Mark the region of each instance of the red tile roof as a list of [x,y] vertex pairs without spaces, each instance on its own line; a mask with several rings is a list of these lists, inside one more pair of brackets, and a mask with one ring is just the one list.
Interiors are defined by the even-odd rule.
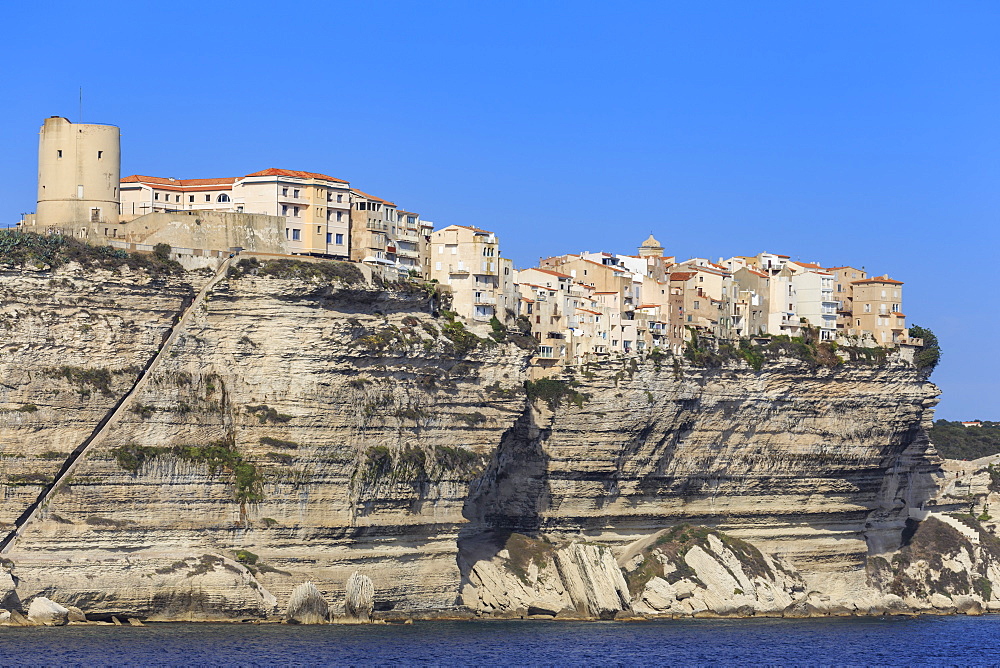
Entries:
[[696,276],[697,272],[677,272],[669,274],[670,281],[684,281],[688,280],[693,277]]
[[172,186],[175,187],[216,185],[221,186],[230,186],[240,177],[205,179],[178,179],[159,177],[155,177],[136,175],[133,175],[120,179],[120,183],[140,183],[152,185]]
[[794,262],[800,266],[813,269],[825,269],[817,264],[798,261]]
[[374,201],[383,203],[390,206],[395,206],[395,204],[391,202],[375,196],[366,193],[355,188],[352,188],[352,192],[363,197]]
[[247,177],[262,176],[284,176],[296,178],[324,180],[339,183],[348,183],[347,181],[326,175],[318,173],[294,170],[289,170],[274,168],[269,168],[250,174],[246,175]]

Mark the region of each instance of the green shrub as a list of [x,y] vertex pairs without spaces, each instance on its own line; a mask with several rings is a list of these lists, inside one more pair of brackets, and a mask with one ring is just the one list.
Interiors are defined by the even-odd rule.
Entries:
[[507,332],[507,327],[501,323],[499,319],[495,316],[494,316],[489,320],[492,331],[490,335],[497,343],[502,342],[506,340]]
[[335,261],[311,262],[296,260],[280,259],[282,260],[270,260],[254,265],[248,264],[241,267],[242,260],[236,266],[242,275],[249,274],[271,278],[309,280],[350,285],[360,284],[365,282],[364,274],[354,263]]
[[941,355],[941,349],[936,335],[929,329],[914,325],[910,327],[908,331],[910,337],[923,339],[923,344],[921,348],[915,352],[913,361],[915,368],[934,370],[940,361]]
[[247,411],[252,414],[256,414],[261,424],[268,422],[277,423],[288,423],[294,416],[278,413],[277,410],[266,405],[260,405],[258,406],[247,406]]
[[525,381],[524,386],[527,397],[530,401],[543,400],[554,410],[561,403],[564,398],[577,407],[581,407],[591,397],[574,389],[576,383],[569,383],[559,380],[546,378],[535,381]]
[[153,246],[153,256],[161,260],[169,260],[172,249],[170,245],[165,243],[159,243]]
[[252,463],[246,461],[237,450],[231,438],[210,442],[204,445],[180,445],[172,447],[161,447],[130,445],[119,446],[111,451],[120,467],[129,472],[136,474],[144,463],[156,457],[170,455],[187,462],[207,465],[211,477],[220,474],[228,477],[234,488],[234,500],[241,504],[263,501],[263,476]]
[[62,378],[89,394],[88,387],[92,387],[108,397],[114,395],[111,389],[112,375],[110,369],[100,368],[87,368],[68,365],[47,370],[47,375],[56,378]]
[[145,463],[160,455],[170,452],[170,448],[166,447],[144,446],[132,444],[128,444],[114,448],[110,451],[121,468],[133,474],[137,474],[143,465]]
[[132,253],[109,246],[90,246],[71,237],[59,235],[43,235],[13,230],[0,230],[0,263],[19,265],[48,266],[55,268],[74,261],[86,268],[117,270],[123,267],[148,273],[154,276],[184,274],[184,268],[175,261],[148,254]]
[[242,549],[235,552],[236,561],[246,565],[256,565],[259,559],[259,556],[247,550]]
[[460,322],[454,319],[454,313],[451,318],[441,326],[441,334],[446,338],[451,341],[456,356],[464,356],[476,348],[482,341],[479,337],[465,329],[464,325]]

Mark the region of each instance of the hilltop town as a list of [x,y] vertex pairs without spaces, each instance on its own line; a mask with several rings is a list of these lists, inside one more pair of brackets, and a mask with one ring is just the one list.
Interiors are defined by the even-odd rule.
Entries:
[[73,123],[62,117],[47,118],[40,131],[38,207],[18,223],[19,231],[64,235],[91,244],[148,252],[168,245],[170,254],[188,267],[209,266],[234,253],[360,263],[387,280],[416,280],[434,283],[452,312],[476,332],[502,335],[509,330],[535,338],[534,365],[553,369],[600,360],[612,355],[633,355],[658,350],[676,353],[765,337],[806,337],[813,341],[867,348],[922,346],[922,340],[910,337],[902,307],[903,282],[853,266],[826,266],[767,252],[724,259],[693,258],[677,261],[652,234],[631,254],[583,251],[541,259],[536,267],[519,269],[501,255],[499,235],[470,225],[450,224],[438,228],[419,214],[354,187],[349,181],[315,172],[270,168],[236,177],[183,179],[136,175],[120,177],[120,131],[116,126]]

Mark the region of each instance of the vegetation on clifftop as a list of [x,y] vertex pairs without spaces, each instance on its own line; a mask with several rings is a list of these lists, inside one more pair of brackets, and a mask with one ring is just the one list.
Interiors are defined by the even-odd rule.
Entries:
[[966,427],[960,422],[941,419],[935,421],[933,426],[928,433],[931,441],[942,457],[953,459],[964,459],[971,460],[1000,453],[1000,422],[983,421],[981,427]]
[[317,280],[325,282],[337,282],[351,285],[365,282],[364,274],[356,265],[348,262],[334,261],[310,262],[299,260],[282,259],[261,261],[254,257],[247,257],[239,260],[228,272],[228,278],[232,279],[250,275],[263,277],[284,279]]
[[108,246],[91,246],[70,237],[59,235],[40,235],[35,233],[8,230],[0,232],[0,263],[43,268],[47,266],[54,268],[73,262],[88,268],[116,270],[126,267],[132,270],[141,270],[155,276],[184,274],[183,267],[177,262],[159,254],[131,253],[125,250]]
[[918,338],[923,340],[923,346],[914,354],[914,365],[919,369],[928,369],[932,370],[936,367],[940,360],[941,354],[940,346],[936,335],[929,329],[914,325],[909,328],[909,336],[913,338]]

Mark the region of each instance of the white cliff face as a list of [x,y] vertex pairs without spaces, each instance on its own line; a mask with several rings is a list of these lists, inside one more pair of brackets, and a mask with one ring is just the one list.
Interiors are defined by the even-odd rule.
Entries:
[[[905,363],[814,369],[792,360],[770,361],[759,374],[744,366],[707,369],[672,363],[611,361],[578,374],[579,387],[560,385],[560,400],[525,400],[525,351],[469,339],[432,313],[433,304],[415,288],[376,286],[289,270],[239,271],[214,287],[131,405],[92,448],[4,556],[15,561],[21,601],[44,591],[65,605],[77,605],[89,614],[160,619],[272,617],[285,610],[297,585],[312,581],[337,611],[345,606],[349,576],[359,570],[372,579],[374,614],[572,614],[605,618],[640,610],[649,614],[772,612],[808,599],[813,606],[873,594],[863,567],[870,552],[896,548],[909,508],[923,504],[938,466],[921,431],[936,391]],[[2,311],[13,343],[0,351],[2,427],[0,470],[3,521],[9,528],[134,380],[133,372],[154,354],[169,323],[208,277],[199,273],[154,281],[144,274],[88,274],[70,268],[53,272],[7,271]],[[718,529],[679,556],[642,552],[666,529],[686,523]],[[663,566],[638,587],[621,555],[628,551]],[[512,531],[529,541],[509,548]],[[732,547],[742,538],[760,553]]]

